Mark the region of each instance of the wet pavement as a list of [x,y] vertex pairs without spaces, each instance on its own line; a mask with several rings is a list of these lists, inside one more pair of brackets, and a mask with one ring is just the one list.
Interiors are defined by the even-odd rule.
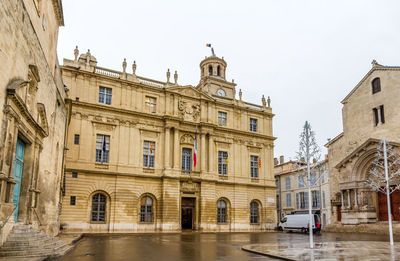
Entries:
[[[164,234],[141,234],[119,235],[93,236],[84,237],[76,246],[73,250],[63,257],[56,259],[58,261],[100,261],[104,260],[111,261],[195,261],[225,260],[234,261],[276,260],[276,259],[248,252],[241,250],[241,246],[248,245],[270,243],[279,243],[290,244],[294,246],[303,244],[308,241],[308,235],[299,233],[282,233],[278,232],[250,233],[194,233]],[[369,241],[388,241],[388,236],[382,235],[366,234],[344,233],[324,233],[315,235],[315,242]],[[395,241],[400,242],[400,237],[395,237]]]

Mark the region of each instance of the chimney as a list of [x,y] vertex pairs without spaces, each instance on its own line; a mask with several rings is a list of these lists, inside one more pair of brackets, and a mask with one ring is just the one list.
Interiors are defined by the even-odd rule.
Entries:
[[278,159],[276,158],[274,158],[274,165],[278,165]]
[[284,162],[284,157],[282,154],[280,157],[280,164],[283,164]]
[[313,162],[314,164],[318,162],[317,161],[314,157]]

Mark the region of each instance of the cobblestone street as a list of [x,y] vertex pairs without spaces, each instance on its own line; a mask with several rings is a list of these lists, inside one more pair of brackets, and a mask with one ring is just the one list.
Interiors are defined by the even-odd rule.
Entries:
[[[221,260],[238,261],[261,260],[277,260],[262,255],[254,254],[241,250],[242,246],[251,244],[274,243],[283,243],[287,242],[292,245],[301,244],[308,241],[308,235],[297,233],[184,233],[180,234],[145,234],[123,235],[91,236],[83,238],[69,254],[57,259],[57,261],[99,261],[103,260],[112,261],[139,261],[143,260],[150,261],[198,261]],[[388,241],[388,237],[383,235],[362,234],[348,233],[324,233],[315,235],[315,242],[368,241]],[[399,242],[400,238],[396,236],[394,241]]]

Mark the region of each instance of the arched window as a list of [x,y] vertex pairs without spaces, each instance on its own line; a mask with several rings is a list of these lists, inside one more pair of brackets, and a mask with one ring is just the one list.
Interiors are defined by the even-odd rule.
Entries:
[[226,223],[227,221],[227,203],[223,200],[218,200],[217,205],[217,222],[220,223]]
[[92,197],[92,204],[91,221],[98,222],[105,222],[106,220],[105,216],[106,212],[106,197],[104,194],[98,193]]
[[374,94],[381,91],[381,89],[380,78],[375,78],[372,82],[372,93]]
[[220,76],[220,66],[218,64],[217,69],[217,75]]
[[252,201],[250,204],[250,222],[251,224],[255,224],[259,223],[259,205],[256,201]]
[[209,67],[209,74],[210,76],[213,75],[213,69],[211,65]]
[[152,216],[153,218],[153,201],[151,197],[147,196],[143,197],[142,197],[140,205],[140,221],[143,222],[151,222],[153,221]]

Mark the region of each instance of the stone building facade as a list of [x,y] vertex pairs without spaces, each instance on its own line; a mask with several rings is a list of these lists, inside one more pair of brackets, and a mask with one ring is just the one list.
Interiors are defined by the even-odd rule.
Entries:
[[51,236],[57,235],[59,228],[59,216],[61,204],[60,194],[63,174],[63,152],[67,111],[64,102],[66,96],[57,60],[56,51],[59,26],[63,26],[63,12],[60,0],[3,0],[0,5],[0,116],[1,122],[0,143],[0,245],[2,244],[16,222],[30,224]]
[[[275,176],[277,187],[277,210],[278,218],[280,219],[289,214],[293,214],[308,213],[308,204],[307,171],[306,163],[300,163],[293,161],[284,162],[284,158],[282,155],[279,162],[275,160],[274,174]],[[320,216],[321,220],[323,226],[330,224],[331,214],[329,175],[328,158],[318,163],[312,163],[311,178],[312,185],[311,189],[312,211]]]
[[[350,224],[355,225],[365,223],[373,223],[387,220],[386,196],[372,191],[366,185],[369,170],[374,159],[380,140],[384,137],[395,146],[400,140],[399,124],[400,120],[400,94],[399,90],[400,82],[400,68],[396,66],[383,66],[373,61],[372,68],[345,98],[342,103],[343,132],[326,144],[329,156],[329,165],[331,176],[331,196],[333,217],[332,222],[339,224]],[[400,193],[396,192],[391,194],[392,200],[392,214],[395,220],[400,220]]]
[[127,73],[127,61],[122,62],[122,72],[99,67],[96,58],[89,52],[80,55],[76,47],[74,60],[65,59],[62,67],[63,79],[70,91],[72,113],[68,128],[68,150],[66,158],[66,187],[61,218],[62,228],[66,231],[104,232],[177,231],[185,229],[205,231],[250,231],[272,229],[276,225],[275,184],[273,174],[273,155],[272,112],[269,99],[262,98],[261,106],[242,101],[242,91],[236,100],[236,83],[226,81],[226,61],[212,54],[200,63],[200,83],[196,86],[182,86],[178,84],[178,74],[167,71],[165,83],[136,75],[136,63],[132,63],[132,73]]

